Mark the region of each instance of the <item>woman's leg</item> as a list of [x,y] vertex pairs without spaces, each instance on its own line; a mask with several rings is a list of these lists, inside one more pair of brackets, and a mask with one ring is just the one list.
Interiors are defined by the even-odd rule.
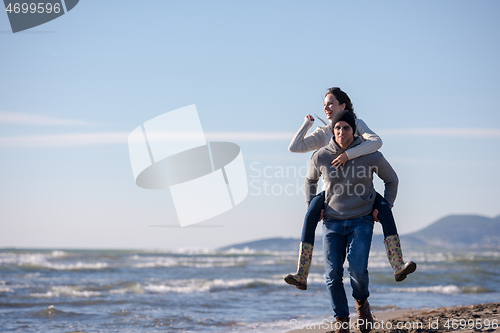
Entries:
[[321,216],[321,212],[324,208],[325,197],[325,193],[326,192],[322,191],[313,198],[310,203],[304,219],[304,221],[301,238],[301,242],[307,243],[313,245],[314,245],[315,233],[316,228],[318,223]]
[[406,263],[403,260],[403,256],[395,222],[390,205],[379,193],[376,193],[376,197],[373,208],[378,210],[378,217],[382,225],[384,236],[384,243],[386,248],[388,260],[394,272],[395,279],[399,282],[404,280],[408,274],[410,274],[414,272],[417,266],[414,262],[410,261]]
[[302,232],[297,272],[294,274],[287,274],[284,279],[288,284],[295,285],[299,290],[307,290],[307,278],[311,264],[315,235],[315,231],[321,215],[321,210],[324,209],[325,194],[324,191],[314,197],[311,201],[307,212],[305,216]]

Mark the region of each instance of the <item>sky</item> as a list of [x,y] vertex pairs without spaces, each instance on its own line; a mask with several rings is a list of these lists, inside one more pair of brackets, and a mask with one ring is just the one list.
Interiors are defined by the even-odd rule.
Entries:
[[[500,214],[498,205],[500,124],[498,93],[500,86],[500,1],[315,1],[149,1],[145,3],[83,0],[68,13],[52,21],[22,32],[12,33],[6,13],[0,15],[0,247],[39,248],[136,248],[153,249],[212,248],[270,237],[299,237],[306,207],[302,188],[311,153],[289,153],[288,144],[307,114],[323,114],[323,96],[328,87],[339,86],[351,97],[356,115],[383,139],[381,151],[397,172],[400,182],[394,212],[400,234],[415,232],[449,214],[474,214],[492,217]],[[249,187],[248,197],[233,209],[194,226],[181,229],[169,190],[146,190],[134,184],[126,137],[139,125],[159,115],[195,103],[206,138],[238,143],[245,163]],[[377,190],[383,191],[383,183],[376,181]]]

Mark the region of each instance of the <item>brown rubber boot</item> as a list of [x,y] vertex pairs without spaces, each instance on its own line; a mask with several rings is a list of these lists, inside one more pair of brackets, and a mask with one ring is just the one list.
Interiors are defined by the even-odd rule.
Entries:
[[356,300],[356,309],[358,317],[358,327],[362,333],[370,332],[373,326],[373,318],[368,300],[366,299],[362,301],[360,301]]
[[284,279],[286,283],[293,285],[297,288],[301,290],[307,290],[307,279],[311,264],[313,251],[313,245],[308,243],[301,242],[300,249],[297,272],[294,274],[287,274]]
[[336,321],[333,324],[335,330],[326,332],[327,333],[350,333],[349,327],[350,323],[350,321],[349,317],[336,317]]
[[392,268],[393,268],[395,280],[399,282],[403,281],[407,276],[407,275],[412,273],[416,270],[417,266],[413,261],[404,262],[399,237],[397,234],[386,237],[384,240],[384,243],[386,248],[387,256]]

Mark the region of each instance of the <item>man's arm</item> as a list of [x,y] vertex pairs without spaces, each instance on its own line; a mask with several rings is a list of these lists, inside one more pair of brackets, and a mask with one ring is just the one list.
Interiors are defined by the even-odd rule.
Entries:
[[351,160],[367,154],[373,153],[380,149],[382,145],[382,141],[380,137],[374,132],[360,119],[356,119],[356,135],[363,137],[363,142],[356,146],[347,150],[343,153],[339,155],[332,161],[332,165],[337,167],[342,166],[349,160]]
[[393,207],[396,198],[398,187],[399,180],[396,173],[392,167],[382,154],[380,152],[380,158],[379,158],[377,167],[375,171],[380,178],[384,181],[385,188],[384,193],[384,198],[387,200],[391,207]]
[[317,186],[319,178],[321,175],[321,173],[316,165],[316,152],[312,157],[310,161],[309,168],[305,180],[305,197],[307,208],[309,208],[310,201],[316,196],[317,190]]
[[360,144],[346,151],[349,161],[363,155],[366,155],[375,152],[381,148],[383,143],[380,137],[374,132],[360,119],[356,119],[356,131],[358,135],[362,137],[364,141]]

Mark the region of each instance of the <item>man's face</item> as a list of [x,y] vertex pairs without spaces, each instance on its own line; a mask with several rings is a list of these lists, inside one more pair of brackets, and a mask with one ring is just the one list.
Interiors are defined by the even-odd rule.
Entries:
[[336,143],[343,148],[349,145],[353,142],[353,132],[352,128],[347,122],[343,121],[338,121],[334,126],[334,134]]

